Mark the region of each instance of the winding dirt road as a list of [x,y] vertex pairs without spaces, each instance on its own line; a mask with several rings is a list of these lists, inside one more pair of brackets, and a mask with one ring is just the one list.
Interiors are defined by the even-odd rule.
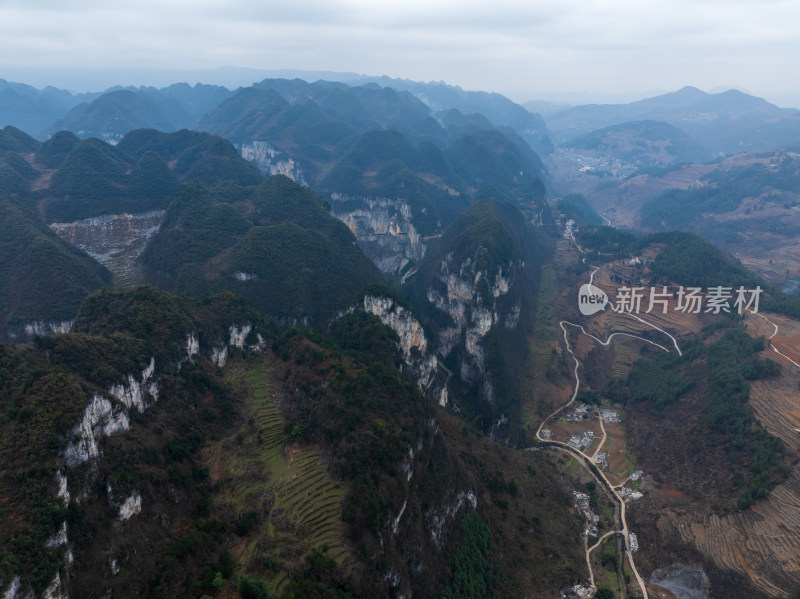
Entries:
[[776,353],[798,368],[800,368],[800,364],[787,356],[778,350],[776,346],[772,343],[772,339],[778,334],[779,328],[777,324],[773,322],[763,315],[761,313],[755,312],[752,310],[747,310],[752,314],[757,315],[775,328],[771,336],[767,339],[769,347]]
[[[595,579],[591,563],[591,552],[599,546],[605,538],[618,534],[623,535],[627,557],[633,573],[645,599],[649,599],[646,586],[636,567],[630,545],[629,529],[626,518],[626,502],[602,471],[595,467],[594,457],[606,441],[607,434],[601,418],[601,428],[602,434],[600,443],[591,458],[580,451],[560,441],[546,440],[541,437],[541,431],[547,421],[555,417],[574,402],[580,389],[580,378],[579,373],[580,363],[572,348],[568,338],[567,326],[577,327],[584,334],[603,346],[608,346],[614,336],[620,335],[634,338],[651,344],[666,352],[670,351],[667,347],[640,336],[619,332],[612,333],[605,341],[587,332],[582,325],[563,320],[558,323],[562,330],[566,348],[574,361],[575,386],[570,400],[541,422],[535,434],[541,444],[554,447],[578,458],[596,480],[605,486],[609,493],[615,498],[619,505],[621,529],[607,532],[592,546],[588,547],[588,538],[585,537],[586,561],[591,583],[594,587]],[[683,355],[675,337],[653,324],[633,314],[617,310],[612,307],[615,313],[631,317],[671,338],[676,353]],[[593,267],[589,283],[593,284],[594,276],[601,268]]]

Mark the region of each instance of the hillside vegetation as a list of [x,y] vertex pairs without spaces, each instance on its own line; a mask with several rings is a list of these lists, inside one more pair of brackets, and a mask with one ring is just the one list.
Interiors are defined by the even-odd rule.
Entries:
[[760,287],[764,291],[759,302],[759,310],[772,311],[795,318],[800,316],[800,298],[793,294],[783,292],[768,283],[746,268],[734,257],[722,251],[696,234],[680,232],[658,233],[642,236],[608,227],[600,227],[584,231],[580,236],[581,242],[596,252],[590,256],[592,260],[604,261],[632,256],[653,245],[665,245],[663,249],[649,267],[651,273],[657,277],[652,284],[669,282],[706,289],[719,286],[732,288],[734,293],[740,287],[750,290]]
[[198,294],[213,290],[230,289],[236,291],[269,316],[285,322],[300,322],[318,325],[348,304],[369,283],[380,281],[380,273],[355,244],[355,239],[348,229],[326,211],[320,199],[308,190],[279,175],[268,180],[259,187],[242,192],[234,205],[220,201],[212,193],[197,185],[187,186],[167,211],[160,230],[141,257],[149,280],[177,293]]
[[[85,597],[146,595],[151,597],[258,596],[390,597],[399,592],[451,596],[455,589],[516,594],[521,587],[550,595],[577,576],[579,539],[568,497],[546,455],[533,460],[494,444],[420,396],[412,380],[401,371],[396,336],[373,316],[351,313],[333,321],[324,336],[291,330],[280,335],[251,307],[231,294],[194,300],[176,298],[149,286],[128,291],[95,293],[83,304],[73,333],[43,338],[28,346],[0,346],[0,428],[5,439],[3,459],[14,467],[3,469],[4,509],[0,514],[0,561],[4,586],[18,575],[21,588],[40,593],[56,578],[70,593]],[[92,428],[100,452],[81,463],[65,463],[65,450],[72,445],[88,403],[106,397],[120,430]],[[221,370],[207,357],[245,324],[252,328],[241,349],[230,345],[230,365]],[[132,385],[139,372],[149,372],[142,404],[125,405],[113,384]],[[66,521],[67,541],[51,542]],[[140,507],[121,516],[132,497]],[[63,475],[66,493],[56,494]],[[63,569],[68,550],[72,568]],[[195,350],[186,340],[198,338]],[[466,580],[461,569],[473,569]]]
[[184,131],[164,133],[153,130],[135,130],[115,146],[96,138],[80,139],[68,131],[59,131],[42,144],[7,126],[0,141],[8,149],[0,160],[0,186],[29,206],[47,222],[64,222],[105,215],[128,213],[134,214],[166,208],[181,188],[181,183],[196,182],[211,188],[221,185],[251,187],[263,183],[264,177],[254,165],[244,160],[229,142],[209,134]]
[[403,288],[410,303],[433,333],[438,351],[459,382],[451,386],[452,396],[467,418],[489,432],[497,421],[508,421],[493,433],[514,443],[519,440],[521,416],[518,398],[521,391],[518,375],[527,357],[527,337],[533,326],[540,268],[549,240],[534,230],[514,206],[500,200],[482,200],[469,207],[445,231],[440,240],[428,251],[417,272]]
[[35,321],[60,322],[74,319],[83,297],[91,291],[111,284],[111,274],[102,266],[85,254],[63,241],[21,204],[0,193],[0,310],[0,342],[14,335],[25,337],[24,326]]

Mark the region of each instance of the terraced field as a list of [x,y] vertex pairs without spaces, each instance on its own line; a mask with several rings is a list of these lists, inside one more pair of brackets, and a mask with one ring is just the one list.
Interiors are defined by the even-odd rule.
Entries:
[[[722,515],[698,513],[688,508],[684,497],[668,498],[668,489],[659,485],[654,491],[664,509],[658,520],[658,526],[667,538],[676,538],[695,547],[722,570],[740,573],[752,581],[755,586],[771,597],[781,597],[800,584],[800,464],[796,464],[788,480],[773,490],[769,497],[755,503],[750,509]],[[763,356],[779,361],[782,366],[781,376],[751,382],[750,405],[758,418],[769,431],[783,440],[789,452],[796,457],[800,452],[800,370],[788,360],[777,355],[768,347]],[[581,363],[597,370],[613,370],[612,378],[624,376],[641,343],[622,336],[603,348],[576,329],[570,331],[570,340]],[[576,317],[587,333],[606,341],[612,333],[643,335],[674,352],[674,346],[667,336],[628,315],[617,314],[608,309],[589,318]],[[650,323],[677,336],[699,333],[704,326],[714,321],[712,316],[704,314],[682,314],[670,306],[667,313],[639,314]],[[767,315],[779,328],[771,343],[790,358],[800,349],[800,323],[785,318]],[[612,438],[607,447],[611,469],[623,477],[631,463],[618,443],[626,436],[620,425],[609,425],[607,431]],[[618,262],[599,271],[593,282],[612,298],[616,295],[617,283],[610,280],[609,269],[624,277],[624,263]],[[746,321],[750,335],[770,337],[775,332],[774,326],[760,317],[748,316]]]
[[348,486],[330,479],[318,448],[286,442],[285,424],[278,407],[279,400],[268,364],[262,360],[256,363],[230,366],[228,379],[248,399],[242,409],[243,423],[230,436],[218,442],[207,455],[212,479],[220,488],[215,500],[222,510],[240,523],[247,522],[256,523],[248,530],[240,530],[240,542],[231,550],[238,572],[247,572],[267,581],[272,593],[279,594],[288,581],[286,573],[289,564],[302,561],[302,557],[313,549],[317,549],[346,569],[354,562],[342,540],[341,505]]
[[[755,503],[750,509],[726,515],[696,514],[681,511],[661,518],[660,523],[683,541],[693,545],[723,570],[731,570],[744,575],[771,598],[785,596],[787,590],[800,585],[800,465],[795,465],[788,480],[774,489],[768,497]],[[800,369],[766,349],[763,356],[781,362],[782,376],[752,382],[749,403],[757,417],[770,433],[782,439],[790,453],[797,456],[800,450]],[[666,330],[677,331],[698,330],[700,318],[671,311],[666,315],[648,319]],[[773,341],[786,354],[800,328],[800,324],[785,318],[769,315],[781,328]],[[760,318],[747,316],[749,334],[769,337],[775,329]],[[607,315],[606,322],[617,330],[624,328],[617,315]]]
[[[693,543],[721,567],[743,573],[770,596],[781,597],[785,590],[800,585],[800,465],[795,465],[788,480],[774,489],[766,499],[756,502],[750,509],[725,516],[711,515],[699,518],[686,515],[675,520],[675,529],[682,539]],[[779,377],[751,382],[750,404],[761,422],[770,432],[783,440],[789,452],[797,456],[800,450],[800,370],[765,350],[764,355],[781,362],[783,371]],[[760,318],[747,317],[749,334],[770,336],[774,329]],[[799,324],[788,319],[768,315],[781,327],[780,331],[790,336],[796,333]]]
[[756,586],[772,597],[784,597],[787,590],[800,584],[800,466],[796,466],[788,481],[774,489],[767,499],[757,502],[750,509],[726,516],[710,515],[703,517],[693,517],[685,514],[673,519],[662,519],[664,523],[670,522],[682,540],[693,544],[703,553],[711,558],[718,566],[745,574]]

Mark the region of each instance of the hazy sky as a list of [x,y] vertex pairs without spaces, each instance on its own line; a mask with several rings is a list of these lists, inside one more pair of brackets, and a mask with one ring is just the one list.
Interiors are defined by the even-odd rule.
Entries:
[[204,70],[229,65],[259,69],[291,69],[348,71],[421,80],[441,80],[467,88],[504,92],[519,100],[534,99],[549,91],[638,92],[649,90],[673,90],[689,84],[706,90],[732,86],[783,104],[800,97],[800,83],[795,76],[800,55],[800,2],[793,0],[526,0],[461,1],[409,0],[389,2],[358,0],[246,0],[69,0],[0,0],[0,77],[41,86],[48,75],[59,87],[81,88],[74,69],[119,70],[112,83],[150,83],[130,80],[132,69]]

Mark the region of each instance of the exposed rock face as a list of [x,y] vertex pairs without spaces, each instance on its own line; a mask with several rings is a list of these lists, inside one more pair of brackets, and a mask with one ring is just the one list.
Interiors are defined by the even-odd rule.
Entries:
[[263,338],[259,333],[257,336],[257,342],[247,346],[246,339],[253,330],[251,323],[246,323],[240,326],[232,324],[229,328],[229,339],[227,344],[214,347],[211,351],[210,356],[213,363],[222,368],[227,362],[229,348],[248,349],[259,351],[263,350],[265,345]]
[[433,509],[425,514],[425,520],[429,527],[429,531],[434,543],[437,547],[441,547],[442,534],[445,527],[459,512],[463,508],[468,505],[471,510],[475,510],[477,506],[477,498],[474,492],[470,491],[459,491],[451,501],[443,502],[443,506],[438,509]]
[[[452,251],[442,261],[436,279],[427,289],[427,299],[444,317],[445,323],[438,332],[438,352],[446,358],[462,343],[464,350],[459,361],[459,373],[464,382],[477,383],[486,373],[486,359],[485,336],[500,322],[506,329],[514,329],[519,321],[520,307],[519,302],[506,307],[498,299],[508,294],[513,284],[513,279],[519,265],[510,262],[493,274],[476,266],[480,253],[480,248],[474,257],[468,257],[456,265]],[[491,398],[491,385],[487,380],[486,399]]]
[[155,369],[155,361],[152,357],[149,365],[143,370],[139,379],[130,374],[126,378],[126,383],[112,386],[109,390],[109,393],[121,401],[129,409],[136,408],[139,412],[143,412],[148,406],[145,401],[147,394],[157,401],[159,394],[158,384],[153,380],[153,376]]
[[121,521],[125,521],[140,513],[142,509],[142,498],[138,491],[135,491],[132,495],[125,500],[119,509],[117,518]]
[[65,460],[68,467],[73,467],[89,460],[97,458],[100,454],[98,441],[103,437],[129,430],[130,426],[130,420],[126,411],[120,404],[114,404],[109,400],[99,395],[94,395],[85,410],[82,421],[73,429],[73,435],[75,439],[67,448],[65,454]]
[[64,584],[63,584],[59,573],[57,572],[51,582],[46,588],[42,595],[42,599],[68,599],[68,595]]
[[228,346],[223,346],[212,350],[211,357],[212,362],[219,367],[224,367],[227,362],[228,354]]
[[[41,596],[42,599],[68,599],[68,594],[66,590],[66,585],[62,583],[60,573],[57,572],[50,583],[43,592]],[[3,599],[33,599],[36,597],[31,590],[24,594],[21,589],[21,580],[18,575],[12,581],[9,587],[3,595]]]
[[63,521],[60,530],[45,541],[45,548],[54,548],[62,546],[67,544],[68,540],[67,535],[67,528],[66,521]]
[[378,267],[384,273],[399,273],[410,263],[417,263],[424,257],[425,249],[422,239],[412,221],[412,211],[408,203],[401,199],[361,197],[332,193],[331,200],[334,215],[347,225],[356,237],[359,245],[364,252]]
[[60,333],[69,333],[74,323],[74,319],[64,321],[33,321],[17,327],[13,329],[10,326],[7,333],[10,340],[14,342],[23,342],[31,339],[35,336],[43,336]]
[[117,285],[122,287],[134,285],[139,281],[139,273],[136,261],[151,237],[157,233],[164,216],[164,210],[158,210],[134,215],[126,214],[95,217],[71,223],[54,223],[49,226],[64,240],[85,251],[113,273]]
[[187,358],[190,359],[195,356],[199,355],[200,350],[200,346],[198,338],[195,334],[191,334],[187,337],[186,346],[186,350]]
[[[98,442],[103,437],[129,430],[130,422],[128,411],[134,408],[143,413],[149,406],[148,399],[157,401],[159,394],[158,385],[154,378],[155,368],[155,359],[151,358],[150,363],[138,376],[129,374],[124,383],[112,385],[108,393],[117,401],[113,401],[95,393],[86,409],[82,420],[72,431],[74,439],[66,449],[65,460],[68,467],[73,467],[88,460],[97,458],[100,454]],[[63,486],[66,493],[66,477]],[[59,477],[59,486],[63,483]]]
[[21,580],[19,576],[15,576],[11,583],[6,591],[3,596],[3,599],[33,599],[33,594],[32,592],[25,595],[21,594],[20,590],[21,586]]
[[57,496],[60,500],[63,506],[65,507],[69,504],[70,498],[70,494],[68,490],[67,477],[59,471],[56,474],[56,479],[58,487]]
[[704,570],[698,565],[690,565],[677,564],[666,568],[658,569],[653,572],[650,578],[650,582],[668,590],[678,599],[710,599],[710,582]]
[[241,145],[241,155],[243,159],[254,162],[259,169],[263,172],[270,175],[283,175],[290,178],[299,184],[303,185],[307,185],[301,168],[292,158],[271,146],[267,141],[252,141]]
[[252,327],[249,323],[244,325],[239,329],[237,325],[232,325],[229,330],[230,336],[229,345],[240,349],[244,348],[246,338],[252,330]]
[[392,298],[366,294],[362,300],[364,310],[379,317],[382,323],[390,328],[398,335],[405,363],[409,366],[423,394],[436,401],[442,406],[446,406],[448,399],[446,383],[448,376],[444,367],[440,365],[435,353],[430,349],[426,336],[421,324],[407,308],[399,305]]
[[[139,373],[126,375],[121,382],[111,386],[107,394],[94,393],[85,408],[81,419],[70,432],[70,441],[65,450],[63,456],[65,468],[73,468],[81,464],[102,458],[99,442],[104,437],[125,432],[131,429],[130,410],[144,411],[159,399],[160,390],[156,370],[155,358],[151,358],[146,367]],[[64,549],[63,560],[64,569],[57,573],[39,597],[42,599],[68,599],[69,577],[60,576],[64,571],[70,572],[74,564],[74,557],[71,550],[66,519],[57,531],[43,542],[46,549]],[[219,352],[227,358],[228,348],[251,349],[259,350],[265,348],[265,341],[260,334],[252,335],[253,328],[250,323],[228,326],[226,344],[219,347]],[[117,520],[124,522],[142,513],[143,495],[136,489],[127,497],[114,498],[111,486],[107,484],[110,506],[116,513]],[[197,332],[191,332],[181,343],[185,353],[173,367],[179,368],[182,363],[198,356],[201,352],[218,351],[201,346]],[[53,492],[62,506],[68,506],[72,498],[68,487],[67,469],[56,470]],[[37,599],[32,591],[23,588],[21,579],[18,575],[9,583],[1,599]],[[80,502],[85,496],[85,487],[73,489]],[[120,570],[116,560],[111,560],[111,570],[116,574]],[[254,343],[247,343],[248,337],[256,339]],[[73,481],[73,486],[80,487],[82,483]],[[88,473],[91,480],[93,468]]]

